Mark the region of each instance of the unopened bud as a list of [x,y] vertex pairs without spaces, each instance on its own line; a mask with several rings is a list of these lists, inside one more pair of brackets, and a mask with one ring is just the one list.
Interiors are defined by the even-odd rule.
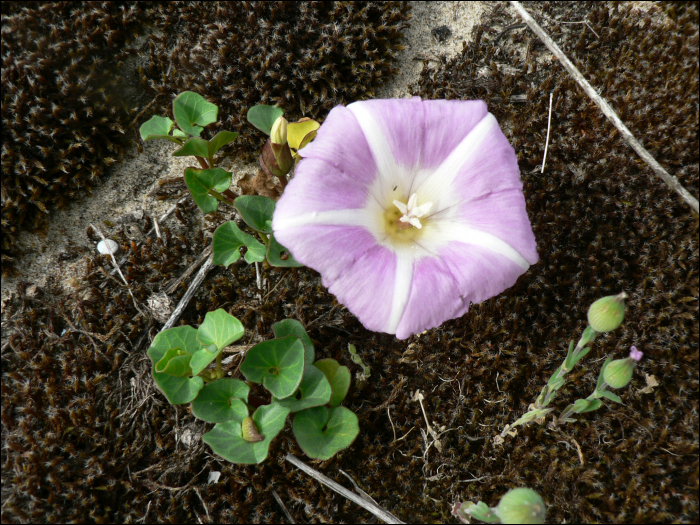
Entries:
[[629,296],[624,292],[617,295],[604,297],[594,302],[590,307],[588,313],[588,321],[591,328],[597,332],[608,332],[614,330],[619,327],[624,318],[625,310],[625,300]]
[[496,509],[496,513],[500,518],[502,523],[509,524],[539,524],[544,522],[546,511],[546,507],[541,497],[534,490],[527,488],[516,488],[509,491],[502,497]]
[[632,346],[630,350],[630,356],[627,358],[611,361],[605,369],[603,375],[605,381],[611,388],[622,388],[626,386],[630,383],[636,363],[642,358],[643,353]]
[[287,126],[288,122],[283,116],[279,116],[274,123],[271,129],[270,136],[270,140],[272,144],[279,145],[283,145],[287,143]]

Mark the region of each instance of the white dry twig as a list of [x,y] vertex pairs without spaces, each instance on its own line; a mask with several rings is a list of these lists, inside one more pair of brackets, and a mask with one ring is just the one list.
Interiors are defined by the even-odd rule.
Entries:
[[186,292],[168,320],[160,330],[163,331],[174,326],[182,314],[203,280],[213,265],[213,253],[202,266],[197,274],[190,284]]
[[548,147],[550,135],[551,121],[552,109],[552,105],[553,93],[550,93],[549,102],[549,107],[548,126],[547,131],[546,142],[545,146],[542,166],[541,173],[545,172],[544,171]]
[[606,116],[614,125],[627,143],[669,187],[678,193],[691,207],[696,213],[700,213],[700,206],[697,199],[690,194],[680,183],[676,177],[668,173],[640,143],[620,119],[611,107],[594,89],[557,45],[524,8],[519,1],[510,1],[511,5],[530,28],[545,44],[593,101],[597,104]]
[[390,513],[378,506],[350,491],[304,463],[294,456],[290,454],[286,454],[284,459],[292,464],[329,488],[334,491],[359,505],[385,522],[392,524],[402,524],[404,523]]

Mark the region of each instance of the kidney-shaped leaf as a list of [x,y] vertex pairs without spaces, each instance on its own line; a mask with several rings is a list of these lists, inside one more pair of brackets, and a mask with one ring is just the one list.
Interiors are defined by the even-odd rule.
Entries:
[[233,220],[219,226],[214,234],[212,243],[213,253],[213,263],[219,265],[226,267],[238,260],[240,256],[239,248],[244,245],[248,248],[245,258],[248,263],[264,261],[266,247],[252,236],[240,230]]
[[303,265],[294,259],[290,252],[276,240],[274,234],[270,236],[270,240],[267,255],[268,262],[272,265],[278,267],[301,267]]
[[192,137],[179,149],[172,153],[173,156],[197,156],[205,158],[209,158],[208,154],[209,152],[209,143],[207,140],[197,137]]
[[214,453],[233,463],[248,464],[256,464],[262,462],[267,456],[270,442],[284,427],[289,410],[276,403],[259,407],[252,417],[259,433],[263,435],[264,439],[258,442],[251,442],[243,440],[241,422],[234,419],[221,423],[217,423],[213,429],[202,436],[203,441],[210,445]]
[[272,328],[276,338],[282,338],[291,335],[297,336],[301,341],[303,343],[305,355],[305,365],[308,365],[314,362],[315,354],[313,342],[308,335],[303,326],[298,320],[292,319],[286,319],[284,320],[273,324]]
[[197,137],[199,136],[204,126],[217,121],[218,107],[214,104],[208,102],[200,95],[193,92],[185,91],[178,96],[173,102],[173,112],[176,120],[180,128],[188,134]]
[[268,197],[255,195],[244,195],[236,198],[233,205],[238,209],[244,221],[252,228],[257,231],[268,234],[273,232],[270,226],[275,208],[275,202]]
[[249,414],[246,404],[250,388],[241,380],[229,378],[223,378],[206,384],[192,404],[192,412],[198,418],[211,423],[220,423],[231,420],[243,421]]
[[312,365],[307,365],[304,370],[304,374],[297,393],[282,400],[274,400],[281,405],[289,408],[291,412],[298,412],[307,408],[320,406],[328,403],[331,397],[332,391],[331,386],[323,372]]
[[359,426],[357,416],[351,411],[344,407],[313,407],[297,413],[294,418],[293,431],[299,445],[310,458],[326,460],[338,452],[350,446],[359,433]]
[[255,127],[263,132],[267,135],[270,135],[272,125],[279,117],[283,115],[283,109],[278,107],[260,104],[250,108],[247,113],[247,120]]
[[174,136],[170,136],[170,131],[175,123],[167,117],[154,116],[140,127],[140,133],[142,140],[146,141],[156,139],[162,139],[169,140],[178,144],[182,144],[182,140]]
[[211,158],[217,153],[219,149],[228,144],[234,141],[238,137],[239,133],[237,132],[223,131],[219,131],[209,142],[209,158]]
[[220,193],[228,189],[231,180],[232,174],[220,168],[201,170],[193,168],[186,168],[185,173],[185,182],[195,201],[204,214],[216,211],[218,202],[216,198],[208,194],[209,189],[213,189]]
[[204,322],[200,325],[197,331],[197,341],[203,346],[215,345],[220,350],[239,339],[244,335],[244,328],[240,321],[220,308],[206,314]]
[[348,368],[340,365],[336,360],[328,358],[317,361],[312,364],[323,372],[331,385],[332,391],[332,395],[329,402],[330,406],[338,406],[343,400],[348,392],[351,380],[351,374]]
[[182,326],[162,331],[155,338],[147,353],[151,359],[153,364],[152,373],[156,384],[166,397],[170,403],[174,405],[188,403],[195,399],[204,385],[202,377],[177,377],[164,373],[157,373],[154,366],[163,359],[168,350],[179,348],[186,352],[196,352],[199,348],[199,344],[196,339],[196,330],[189,326]]
[[179,348],[172,348],[167,351],[163,357],[156,363],[154,368],[157,373],[163,373],[174,376],[180,377],[193,375],[189,364],[192,357],[192,355]]
[[249,350],[240,368],[241,372],[249,381],[260,383],[278,399],[283,399],[290,396],[297,390],[302,379],[304,368],[304,348],[302,342],[296,337],[291,335],[280,339],[275,339],[258,344]]

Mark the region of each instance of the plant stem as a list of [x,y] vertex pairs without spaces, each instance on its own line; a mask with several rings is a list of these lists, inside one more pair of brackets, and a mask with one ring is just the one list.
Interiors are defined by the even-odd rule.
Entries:
[[209,189],[208,192],[209,194],[218,200],[227,204],[232,205],[232,200],[230,200],[226,197],[220,193],[213,189]]
[[209,166],[204,158],[199,156],[196,156],[197,159],[202,167],[202,169],[209,169]]

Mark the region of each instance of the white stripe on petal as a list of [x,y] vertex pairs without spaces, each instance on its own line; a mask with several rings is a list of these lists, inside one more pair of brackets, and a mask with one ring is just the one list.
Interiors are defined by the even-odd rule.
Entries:
[[439,204],[436,213],[454,202],[451,187],[460,170],[469,159],[479,148],[481,144],[491,129],[499,126],[493,114],[488,113],[469,133],[440,165],[428,176],[421,181],[415,191],[420,194],[423,201],[431,201]]
[[436,253],[439,246],[444,246],[451,242],[459,242],[467,244],[479,246],[504,256],[522,268],[524,271],[528,269],[530,265],[524,257],[515,249],[511,245],[494,235],[459,223],[442,221],[435,221],[435,233],[430,238],[427,248]]
[[280,217],[275,221],[274,226],[275,231],[310,225],[329,225],[358,226],[367,228],[371,231],[376,229],[376,218],[364,209],[346,209],[344,210],[338,210],[319,212],[313,212],[290,217]]
[[402,248],[395,251],[397,257],[396,272],[389,324],[385,332],[394,334],[398,326],[405,311],[410,292],[414,269],[414,257],[409,248]]
[[393,188],[402,183],[399,170],[389,144],[382,132],[382,128],[372,114],[368,105],[358,102],[347,105],[347,109],[351,111],[357,120],[367,141],[378,171],[376,179],[370,190],[379,203],[383,205],[387,202]]

